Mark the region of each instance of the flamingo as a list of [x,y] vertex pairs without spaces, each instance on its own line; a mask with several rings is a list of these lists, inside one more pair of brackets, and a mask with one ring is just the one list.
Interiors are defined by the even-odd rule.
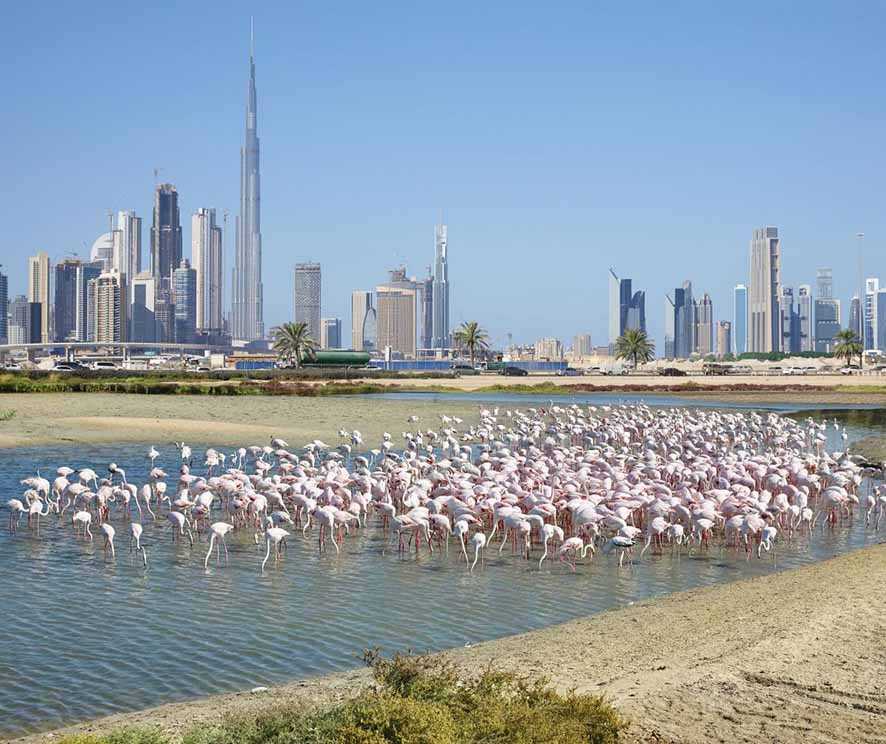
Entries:
[[272,544],[273,543],[275,551],[275,565],[279,559],[280,550],[284,540],[289,536],[290,532],[278,527],[269,527],[265,532],[267,547],[266,554],[261,565],[261,573],[264,573],[265,566],[269,558]]
[[115,558],[115,549],[114,544],[115,530],[113,526],[106,522],[103,522],[100,527],[104,535],[104,549],[106,553],[110,552],[112,558]]
[[[228,559],[228,550],[226,545],[225,536],[234,529],[234,525],[224,522],[216,522],[210,525],[210,534],[209,547],[204,560],[204,568],[208,568],[208,561],[211,555],[214,544],[216,540],[225,548],[226,562]],[[216,545],[217,553],[217,560],[220,560],[220,548]]]
[[478,561],[480,552],[487,546],[487,539],[485,534],[481,532],[476,532],[471,538],[470,542],[474,550],[474,559],[470,567],[470,572],[472,573]]

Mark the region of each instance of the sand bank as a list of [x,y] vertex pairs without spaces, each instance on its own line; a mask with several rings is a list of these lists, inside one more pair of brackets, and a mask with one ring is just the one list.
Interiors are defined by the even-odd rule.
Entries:
[[[558,688],[603,693],[632,721],[628,741],[657,742],[797,742],[886,742],[886,556],[886,546],[879,545],[804,568],[667,596],[549,628],[445,653],[469,673],[489,663],[526,674],[547,676]],[[157,725],[170,732],[180,732],[197,722],[215,721],[227,713],[253,711],[282,698],[311,705],[336,701],[370,683],[365,669],[276,687],[266,692],[223,695],[105,718],[67,730],[101,732],[125,725]],[[20,739],[29,744],[53,741],[59,731]]]
[[0,410],[15,410],[15,417],[0,423],[0,447],[69,443],[155,442],[158,446],[176,440],[212,443],[223,447],[267,443],[271,436],[281,437],[295,447],[318,438],[334,446],[340,442],[337,432],[341,429],[361,431],[367,445],[376,446],[385,430],[400,441],[401,432],[416,426],[406,421],[411,414],[419,413],[422,428],[439,429],[441,414],[456,415],[469,422],[478,420],[479,404],[470,400],[421,403],[419,411],[415,401],[379,400],[357,396],[320,398],[280,396],[213,397],[209,396],[161,396],[109,393],[0,394]]

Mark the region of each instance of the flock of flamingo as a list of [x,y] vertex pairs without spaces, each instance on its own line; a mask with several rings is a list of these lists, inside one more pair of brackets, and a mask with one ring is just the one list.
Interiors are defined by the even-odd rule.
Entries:
[[480,411],[478,424],[466,425],[460,418],[441,416],[439,431],[421,430],[419,416],[410,416],[401,447],[386,433],[379,448],[363,452],[361,432],[338,431],[341,443],[334,447],[315,440],[296,452],[280,439],[227,454],[207,448],[201,469],[188,445],[178,442],[177,473],[171,476],[156,464],[161,453],[150,447],[148,480],[140,486],[127,480],[125,470],[113,462],[101,476],[91,468],[59,467],[52,482],[39,474],[23,479],[24,494],[8,501],[10,533],[18,532],[23,518],[38,537],[41,521],[54,517],[78,539],[91,541],[97,524],[108,560],[115,559],[117,529],[127,529],[130,548],[148,568],[145,522],[168,526],[173,542],[205,541],[204,569],[215,554],[216,563],[228,562],[227,538],[238,532],[265,549],[260,566],[262,574],[272,555],[276,565],[290,538],[316,539],[319,550],[339,552],[351,535],[372,525],[390,535],[399,553],[447,553],[453,543],[471,573],[489,550],[535,560],[539,569],[550,556],[573,571],[599,554],[616,554],[619,567],[648,551],[710,550],[712,543],[761,558],[779,538],[844,526],[857,517],[877,531],[886,520],[886,488],[845,452],[827,452],[827,422],[797,421],[772,413],[654,408],[641,404],[613,406],[552,405],[542,408]]

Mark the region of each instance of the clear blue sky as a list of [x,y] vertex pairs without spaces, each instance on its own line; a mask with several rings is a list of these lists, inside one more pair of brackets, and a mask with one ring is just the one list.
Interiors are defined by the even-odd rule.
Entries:
[[[265,318],[269,325],[291,316],[292,263],[314,258],[323,264],[323,314],[340,316],[348,329],[350,290],[373,286],[399,261],[420,275],[433,257],[433,224],[442,206],[449,224],[453,320],[478,319],[500,344],[509,330],[518,341],[590,331],[596,343],[605,342],[608,265],[646,289],[649,328],[660,344],[665,292],[686,278],[713,295],[716,318],[730,318],[731,286],[746,279],[748,240],[755,225],[775,224],[782,230],[785,283],[813,283],[817,265],[834,265],[837,294],[845,299],[856,285],[855,232],[865,231],[865,274],[886,274],[886,44],[886,4],[879,2],[605,3],[585,2],[169,2],[11,3],[1,24],[4,188],[0,258],[10,274],[10,294],[24,291],[25,256],[44,248],[54,260],[82,248],[107,227],[107,209],[134,208],[144,217],[148,244],[154,166],[180,190],[186,250],[189,255],[191,213],[201,205],[237,211],[250,12],[255,14],[263,191]],[[234,254],[232,229],[226,238],[227,264]]]

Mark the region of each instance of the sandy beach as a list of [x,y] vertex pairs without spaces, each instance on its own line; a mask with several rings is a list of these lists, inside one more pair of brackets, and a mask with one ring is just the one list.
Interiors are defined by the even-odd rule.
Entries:
[[[400,433],[416,424],[407,424],[407,418],[416,412],[416,402],[408,400],[378,400],[360,396],[299,397],[295,396],[250,396],[234,397],[145,395],[108,393],[29,393],[0,395],[0,410],[15,410],[14,418],[0,422],[0,447],[9,447],[71,442],[153,442],[160,446],[175,440],[212,443],[221,446],[241,446],[267,443],[271,436],[285,438],[294,448],[318,438],[334,446],[340,442],[339,429],[359,430],[367,443],[375,447],[386,430],[400,441]],[[440,428],[440,414],[456,415],[468,422],[478,419],[479,405],[468,397],[463,401],[423,402],[419,413],[424,419],[418,423],[424,428]]]
[[[541,630],[445,652],[468,674],[490,663],[528,675],[548,677],[558,688],[604,693],[630,721],[628,742],[773,742],[786,743],[886,742],[886,551],[886,545],[878,545],[807,567],[667,596]],[[288,684],[262,692],[222,695],[104,718],[69,728],[66,732],[103,732],[125,725],[153,725],[178,735],[195,723],[216,721],[228,713],[256,711],[281,699],[312,705],[332,703],[370,683],[365,669]],[[61,732],[49,732],[16,740],[28,744],[53,741]]]

